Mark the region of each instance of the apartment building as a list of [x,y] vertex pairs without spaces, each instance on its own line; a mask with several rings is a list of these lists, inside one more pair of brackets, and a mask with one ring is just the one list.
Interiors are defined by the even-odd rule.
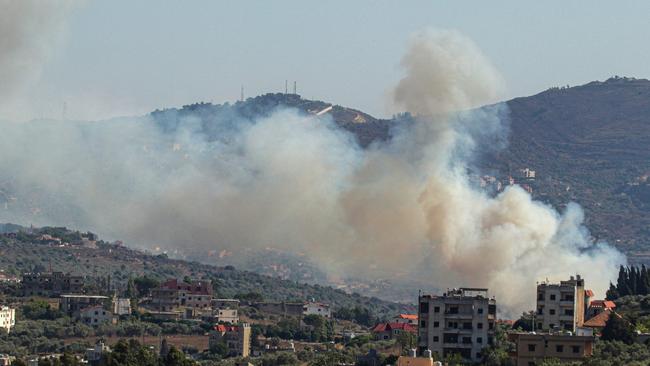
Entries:
[[55,297],[65,293],[78,294],[83,293],[84,281],[83,276],[75,276],[61,272],[52,272],[42,273],[25,273],[22,278],[21,285],[23,296],[34,296]]
[[220,324],[215,326],[213,331],[210,333],[209,344],[210,349],[214,348],[217,344],[224,344],[228,351],[229,356],[247,357],[250,355],[251,335],[251,330],[250,325],[246,323],[235,326],[224,325]]
[[585,293],[584,280],[578,275],[575,277],[571,276],[569,280],[556,283],[542,282],[537,285],[537,303],[536,330],[546,331],[559,330],[564,330],[574,332],[583,325],[586,308],[585,301]]
[[152,300],[152,304],[157,310],[165,312],[174,311],[181,307],[199,309],[207,309],[211,308],[212,297],[213,293],[212,286],[210,281],[202,281],[182,282],[175,279],[170,279],[151,291]]
[[11,329],[15,324],[15,309],[4,306],[0,307],[0,329],[4,329],[8,334],[11,330]]
[[593,350],[594,336],[581,336],[566,334],[550,334],[528,333],[513,332],[508,334],[508,339],[516,344],[515,352],[511,353],[512,362],[517,366],[534,366],[541,363],[546,359],[556,359],[562,362],[577,362],[593,354]]
[[488,297],[488,290],[481,288],[460,288],[449,290],[442,295],[420,295],[419,300],[418,348],[421,355],[428,349],[436,353],[440,357],[447,357],[453,354],[458,354],[464,358],[475,362],[481,359],[481,351],[493,343],[494,338],[496,315],[496,299]]

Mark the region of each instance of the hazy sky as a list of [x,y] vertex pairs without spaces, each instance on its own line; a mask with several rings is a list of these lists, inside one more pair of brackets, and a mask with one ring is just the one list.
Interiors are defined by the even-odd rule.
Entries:
[[95,119],[128,114],[143,114],[153,109],[203,101],[221,102],[237,100],[243,83],[246,96],[284,90],[285,80],[297,80],[299,93],[308,98],[315,98],[361,109],[377,116],[388,115],[386,92],[400,76],[399,62],[411,34],[425,27],[456,29],[474,40],[505,78],[508,89],[505,98],[536,93],[551,86],[582,83],[615,75],[650,77],[650,2],[646,0],[621,2],[591,1],[348,1],[141,1],[86,1],[69,14],[61,41],[45,65],[39,78],[22,96],[21,108],[36,117],[61,118],[63,102],[67,103],[67,118]]

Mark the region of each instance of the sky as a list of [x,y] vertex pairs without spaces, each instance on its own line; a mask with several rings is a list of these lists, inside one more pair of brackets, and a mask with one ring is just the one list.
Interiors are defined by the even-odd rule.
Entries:
[[118,116],[144,114],[152,110],[203,101],[218,103],[238,100],[242,84],[247,97],[284,90],[285,80],[297,81],[298,93],[306,97],[357,108],[382,118],[392,113],[387,92],[403,76],[399,64],[411,35],[424,28],[457,30],[474,41],[502,74],[507,86],[502,99],[534,94],[553,86],[576,85],[617,75],[650,78],[650,48],[647,41],[650,31],[650,1],[462,1],[415,0],[411,1],[337,1],[280,0],[276,1],[162,1],[88,0],[73,7],[65,19],[64,26],[38,76],[18,95],[12,109],[0,109],[0,118],[37,118],[100,119]]

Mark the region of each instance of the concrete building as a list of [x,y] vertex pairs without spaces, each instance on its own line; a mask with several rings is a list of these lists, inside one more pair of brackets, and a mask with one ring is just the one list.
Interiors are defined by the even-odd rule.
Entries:
[[0,329],[4,329],[8,334],[15,325],[15,309],[4,306],[0,307]]
[[586,309],[584,280],[578,275],[575,277],[571,276],[568,281],[562,281],[558,284],[556,283],[542,282],[537,285],[537,303],[536,330],[546,331],[557,330],[565,330],[574,332],[578,327],[582,327]]
[[430,350],[426,350],[421,357],[417,357],[415,350],[412,350],[408,356],[400,356],[397,361],[397,366],[442,366],[442,362],[434,361]]
[[373,335],[375,340],[389,340],[394,338],[400,335],[401,333],[406,332],[417,334],[417,329],[415,326],[405,323],[393,322],[395,323],[381,323],[376,325],[372,330]]
[[215,309],[235,309],[239,308],[239,303],[241,302],[237,299],[212,299],[211,304],[212,308]]
[[557,334],[524,333],[514,332],[508,334],[508,339],[516,344],[515,352],[511,353],[511,358],[516,366],[534,366],[549,358],[560,360],[562,362],[576,362],[592,355],[594,338],[593,336],[581,336],[557,333]]
[[88,362],[88,363],[92,365],[96,365],[100,363],[103,355],[112,351],[103,341],[98,341],[93,348],[87,348],[85,354],[85,358]]
[[211,281],[193,281],[189,283],[179,281],[176,279],[170,279],[151,291],[152,301],[152,305],[159,311],[174,311],[181,307],[199,309],[209,309],[211,306],[213,291]]
[[324,317],[328,319],[331,318],[331,311],[329,305],[327,304],[316,302],[306,302],[303,306],[303,316],[310,315],[319,315]]
[[65,294],[60,296],[59,303],[59,309],[71,317],[78,318],[79,316],[79,312],[84,309],[92,306],[99,305],[104,306],[108,305],[109,298],[105,296],[93,295],[85,295]]
[[421,355],[427,350],[434,352],[441,358],[447,357],[453,354],[458,354],[465,359],[476,362],[482,358],[481,351],[493,343],[494,338],[496,315],[496,299],[488,297],[488,290],[479,288],[462,288],[449,290],[444,295],[420,295],[419,300],[419,318],[418,331],[419,335],[418,346]]
[[415,326],[417,326],[418,320],[418,315],[416,314],[399,314],[392,319],[392,322],[399,323],[406,323]]
[[215,317],[217,322],[224,323],[235,324],[239,322],[238,310],[236,309],[216,309],[213,313]]
[[254,307],[263,312],[277,315],[286,316],[294,316],[298,317],[302,316],[304,307],[304,303],[275,302],[259,302],[254,304]]
[[21,285],[23,296],[32,296],[55,297],[65,293],[76,294],[83,294],[84,280],[82,276],[75,276],[61,272],[52,272],[50,273],[25,273],[22,278]]
[[616,308],[616,304],[612,301],[608,300],[594,300],[589,303],[585,318],[587,320],[592,318],[603,312],[608,311],[612,311]]
[[93,326],[97,326],[108,323],[111,324],[116,324],[117,321],[113,313],[106,309],[101,305],[96,305],[80,310],[78,314],[78,319],[82,322],[87,325]]
[[131,304],[131,300],[127,298],[119,298],[115,297],[112,301],[112,310],[113,314],[120,316],[123,315],[130,315],[132,312]]
[[210,334],[209,341],[209,346],[211,349],[220,343],[224,344],[228,350],[229,356],[234,356],[247,357],[250,355],[251,333],[250,325],[246,323],[243,323],[236,326],[221,325],[216,325]]

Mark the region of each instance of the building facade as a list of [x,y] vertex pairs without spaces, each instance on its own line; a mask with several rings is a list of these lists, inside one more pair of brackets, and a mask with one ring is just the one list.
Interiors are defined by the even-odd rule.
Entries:
[[418,320],[418,315],[416,314],[399,314],[399,315],[393,318],[391,322],[402,323],[406,323],[415,326],[417,326]]
[[324,317],[328,319],[331,318],[331,311],[329,305],[327,304],[316,302],[306,302],[303,306],[303,315],[319,315]]
[[15,325],[15,309],[4,306],[0,307],[0,329],[4,329],[8,334]]
[[112,312],[116,315],[120,316],[121,315],[130,315],[132,311],[131,304],[131,300],[127,298],[119,298],[115,297],[112,301]]
[[89,307],[98,305],[103,306],[107,305],[109,298],[105,296],[93,295],[85,295],[65,294],[60,296],[59,303],[59,309],[66,314],[71,317],[78,318],[80,311],[84,309]]
[[536,330],[546,331],[563,330],[575,332],[578,327],[582,327],[586,311],[584,279],[578,275],[575,277],[571,276],[569,280],[556,283],[543,282],[537,285],[537,297]]
[[216,318],[217,323],[218,322],[223,323],[235,324],[239,322],[238,310],[236,309],[216,309],[213,313]]
[[216,345],[221,343],[225,345],[228,351],[229,356],[247,357],[250,355],[251,335],[251,330],[250,325],[246,323],[243,323],[236,326],[220,325],[215,326],[214,330],[210,333],[209,342],[209,346],[212,350]]
[[151,291],[152,301],[152,305],[159,311],[165,312],[174,311],[180,308],[209,309],[211,308],[213,293],[212,286],[210,281],[202,281],[182,282],[175,279],[170,279]]
[[563,362],[574,362],[579,361],[593,354],[593,350],[594,336],[581,336],[565,334],[552,334],[524,333],[514,332],[508,334],[508,339],[516,344],[516,351],[510,355],[516,366],[534,366],[541,363],[546,359],[557,359]]
[[493,344],[496,318],[496,299],[488,297],[488,289],[466,288],[449,290],[441,296],[433,295],[420,295],[419,302],[418,347],[421,355],[428,349],[436,353],[440,357],[447,357],[453,354],[457,354],[464,358],[475,362],[481,359],[483,349]]
[[111,312],[100,305],[96,305],[80,310],[78,317],[80,321],[87,325],[93,326],[97,326],[108,323],[111,324],[115,324],[116,320],[114,316]]
[[65,274],[61,272],[52,272],[48,273],[27,273],[23,275],[21,285],[23,296],[32,296],[55,297],[66,293],[75,294],[79,294],[83,293],[84,284],[84,280],[82,276],[74,276],[70,274]]

